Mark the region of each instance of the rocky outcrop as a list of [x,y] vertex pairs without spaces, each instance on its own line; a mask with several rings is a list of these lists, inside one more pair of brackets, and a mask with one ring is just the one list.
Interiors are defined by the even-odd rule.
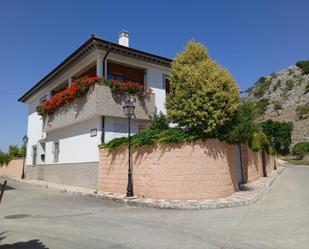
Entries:
[[296,66],[291,66],[286,69],[273,73],[266,77],[261,77],[255,85],[248,89],[248,98],[258,102],[262,99],[267,99],[269,104],[263,119],[271,119],[279,121],[290,121],[294,123],[293,139],[293,143],[309,140],[309,118],[307,115],[301,119],[296,115],[296,111],[297,106],[309,106],[309,74],[304,74],[302,69],[295,65]]

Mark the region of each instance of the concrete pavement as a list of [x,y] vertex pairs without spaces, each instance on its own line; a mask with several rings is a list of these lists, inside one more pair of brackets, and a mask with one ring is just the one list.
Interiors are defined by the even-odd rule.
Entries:
[[309,247],[309,190],[308,186],[309,174],[309,167],[298,167],[292,166],[287,168],[274,184],[271,191],[253,205],[228,209],[206,210],[173,210],[127,207],[126,205],[74,195],[40,187],[13,181],[7,183],[14,188],[5,192],[0,208],[0,248],[75,248],[170,248],[220,248],[247,249],[261,248],[300,249]]

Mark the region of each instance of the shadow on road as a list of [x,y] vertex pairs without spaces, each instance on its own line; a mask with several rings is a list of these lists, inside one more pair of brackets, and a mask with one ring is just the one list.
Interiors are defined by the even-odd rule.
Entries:
[[[40,240],[36,239],[32,240],[31,240],[24,242],[17,242],[12,244],[8,244],[0,245],[0,249],[48,249]],[[7,232],[1,232],[0,235],[0,242],[6,238],[4,235]]]
[[[5,190],[13,190],[16,189],[10,186],[6,185]],[[2,189],[3,185],[3,184],[0,183],[0,191]]]

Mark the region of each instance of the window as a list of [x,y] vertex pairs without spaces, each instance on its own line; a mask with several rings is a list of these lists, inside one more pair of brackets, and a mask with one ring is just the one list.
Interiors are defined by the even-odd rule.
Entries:
[[52,97],[56,94],[68,88],[68,82],[66,81],[56,87],[51,91],[51,97]]
[[134,67],[128,66],[121,64],[117,64],[112,62],[108,62],[107,65],[107,77],[108,79],[121,80],[125,80],[142,83],[143,85],[144,81],[144,69],[140,68],[136,68]]
[[128,128],[126,123],[114,123],[113,126],[113,132],[116,133],[126,133],[128,132]]
[[170,81],[167,75],[163,75],[163,89],[165,89],[165,92],[167,96],[170,92]]
[[36,165],[37,163],[37,146],[33,146],[32,149],[32,165]]
[[39,151],[41,151],[40,155],[41,163],[44,163],[45,161],[45,142],[40,142],[40,145],[41,147]]
[[60,153],[59,148],[59,141],[55,142],[54,143],[54,163],[57,163],[59,160],[59,151]]
[[47,100],[47,95],[45,95],[41,97],[39,101],[40,105],[41,104]]
[[119,74],[112,73],[108,73],[107,78],[109,80],[116,80],[123,81],[124,80],[124,76]]

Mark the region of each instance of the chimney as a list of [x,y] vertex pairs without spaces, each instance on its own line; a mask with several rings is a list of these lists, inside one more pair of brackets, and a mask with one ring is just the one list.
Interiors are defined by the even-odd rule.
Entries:
[[128,31],[124,30],[123,30],[119,32],[119,45],[120,45],[124,46],[129,47],[129,35]]

